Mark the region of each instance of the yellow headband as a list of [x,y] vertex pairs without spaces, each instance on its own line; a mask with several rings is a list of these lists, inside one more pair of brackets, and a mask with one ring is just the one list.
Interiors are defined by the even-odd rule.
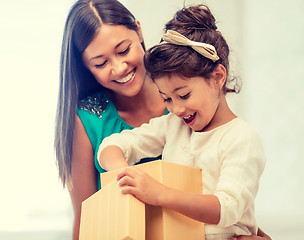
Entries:
[[206,43],[198,42],[197,42],[190,40],[181,34],[175,31],[171,30],[167,30],[166,34],[163,34],[162,38],[165,42],[177,45],[188,46],[192,48],[199,53],[205,57],[213,61],[214,62],[218,60],[219,58],[215,49],[212,45]]

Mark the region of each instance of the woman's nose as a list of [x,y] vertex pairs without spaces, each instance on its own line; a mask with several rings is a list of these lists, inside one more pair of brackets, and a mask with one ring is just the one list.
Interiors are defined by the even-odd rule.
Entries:
[[112,74],[117,77],[119,77],[125,74],[127,69],[127,64],[124,60],[116,59],[114,60],[112,60]]

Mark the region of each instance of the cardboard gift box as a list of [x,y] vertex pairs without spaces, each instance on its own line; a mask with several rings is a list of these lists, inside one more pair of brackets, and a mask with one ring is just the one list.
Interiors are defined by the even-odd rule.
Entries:
[[[183,215],[170,209],[148,205],[143,203],[131,195],[125,195],[120,192],[116,179],[117,174],[120,169],[101,174],[101,189],[83,202],[82,206],[80,230],[80,240],[120,240],[124,239],[141,240],[182,240],[189,239],[193,240],[200,239],[204,239],[204,224]],[[202,193],[202,180],[201,169],[185,166],[160,160],[134,166],[146,172],[152,177],[166,186],[183,191],[195,193]]]

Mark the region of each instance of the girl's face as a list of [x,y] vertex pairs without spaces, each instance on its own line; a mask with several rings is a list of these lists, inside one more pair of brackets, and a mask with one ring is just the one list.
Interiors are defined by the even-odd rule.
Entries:
[[199,77],[185,78],[178,75],[169,76],[164,76],[154,80],[167,106],[168,110],[184,120],[182,121],[195,131],[205,131],[213,129],[213,121],[219,105],[222,93],[220,94],[221,89],[217,86],[215,81],[212,77],[208,82],[205,78]]
[[144,51],[141,44],[142,40],[140,28],[138,33],[125,27],[126,26],[103,24],[96,36],[84,51],[83,56],[83,61],[85,65],[92,73],[98,82],[104,87],[124,96],[128,96],[131,97],[137,95],[141,89],[144,82],[146,72],[144,66],[143,61]]

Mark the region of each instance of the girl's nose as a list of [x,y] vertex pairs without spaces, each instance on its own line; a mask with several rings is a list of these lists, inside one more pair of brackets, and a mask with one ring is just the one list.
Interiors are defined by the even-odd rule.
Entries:
[[172,109],[171,113],[172,111],[175,115],[179,116],[182,116],[183,115],[185,111],[185,107],[183,105],[179,104],[173,104]]

